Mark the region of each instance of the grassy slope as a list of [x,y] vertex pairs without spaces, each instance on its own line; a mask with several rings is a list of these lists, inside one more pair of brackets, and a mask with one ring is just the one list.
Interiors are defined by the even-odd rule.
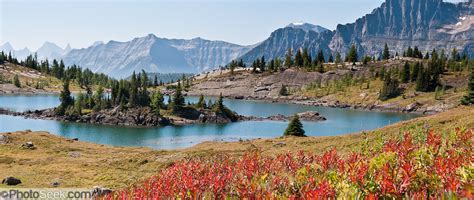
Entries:
[[[22,90],[30,90],[28,89],[34,90],[36,83],[38,83],[43,86],[44,91],[59,92],[62,88],[63,82],[55,77],[48,74],[44,74],[39,72],[39,71],[18,65],[13,64],[6,62],[0,66],[1,73],[0,76],[3,81],[11,81],[15,75],[18,75],[19,79],[21,83]],[[77,83],[74,82],[70,84],[70,90],[75,91],[81,90]]]
[[333,88],[328,91],[326,87],[320,88],[307,88],[295,93],[298,95],[309,97],[322,98],[328,100],[337,100],[343,103],[354,105],[395,104],[404,107],[412,103],[417,102],[423,105],[429,105],[444,104],[457,105],[464,94],[465,94],[468,76],[468,72],[461,72],[457,73],[447,73],[441,76],[441,83],[449,85],[456,85],[457,87],[446,88],[443,95],[441,91],[439,91],[437,100],[435,97],[435,92],[415,92],[416,83],[412,82],[413,83],[400,84],[404,89],[401,95],[395,98],[384,101],[380,101],[378,98],[384,82],[379,79],[371,80],[368,89],[367,86],[367,82],[363,83],[358,83],[352,86],[346,87],[345,85],[340,91]]
[[[294,152],[302,150],[319,153],[331,147],[336,147],[340,153],[345,154],[358,147],[367,139],[371,145],[381,134],[385,137],[397,137],[402,132],[411,128],[431,128],[440,132],[450,130],[454,127],[474,128],[474,107],[459,107],[442,113],[398,123],[364,134],[358,133],[341,136],[321,137],[261,139],[239,142],[206,142],[184,150],[168,151],[157,151],[146,148],[114,147],[84,142],[70,141],[64,138],[51,135],[45,132],[18,132],[6,134],[12,138],[10,143],[0,146],[0,177],[13,176],[20,178],[23,182],[22,187],[51,187],[50,183],[54,181],[60,182],[62,187],[90,187],[98,185],[114,188],[120,188],[152,175],[175,160],[193,156],[207,156],[220,153],[243,154],[246,150],[259,149],[263,154],[272,155],[290,151]],[[20,149],[21,144],[31,140],[38,148],[34,150],[28,150]],[[74,158],[70,155],[80,153],[79,157]],[[280,148],[277,143],[286,144]]]

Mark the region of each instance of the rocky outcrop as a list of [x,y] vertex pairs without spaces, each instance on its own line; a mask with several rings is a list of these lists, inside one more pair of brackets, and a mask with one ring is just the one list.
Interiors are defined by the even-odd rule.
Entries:
[[21,113],[5,113],[10,114],[23,116],[26,118],[47,119],[70,122],[74,122],[87,123],[108,125],[129,126],[141,126],[145,127],[156,126],[162,126],[169,125],[170,121],[167,118],[155,115],[149,108],[132,108],[125,110],[121,111],[118,107],[113,109],[107,109],[78,116],[77,115],[61,116],[55,114],[54,109],[37,110],[33,111],[28,111]]
[[10,177],[6,177],[2,180],[2,184],[8,185],[12,186],[17,185],[22,183],[20,179],[14,177],[8,176]]
[[[292,116],[287,116],[280,114],[276,115],[275,115],[267,117],[255,117],[251,116],[247,117],[243,116],[242,115],[241,120],[252,121],[289,121],[294,117]],[[297,114],[301,121],[322,121],[326,120],[326,118],[320,115],[318,112],[314,111],[305,111],[307,112],[297,113]]]
[[16,112],[3,109],[0,108],[0,114],[16,116],[22,116],[26,118],[55,120],[59,121],[85,123],[122,126],[141,127],[149,127],[173,125],[182,125],[202,123],[228,123],[237,121],[241,119],[241,116],[231,111],[223,112],[215,112],[209,109],[197,109],[186,107],[182,111],[171,116],[163,116],[154,114],[149,107],[145,107],[129,108],[125,110],[121,110],[117,107],[112,109],[107,109],[96,112],[93,112],[81,115],[68,115],[60,116],[55,114],[54,109],[49,109],[21,112]]

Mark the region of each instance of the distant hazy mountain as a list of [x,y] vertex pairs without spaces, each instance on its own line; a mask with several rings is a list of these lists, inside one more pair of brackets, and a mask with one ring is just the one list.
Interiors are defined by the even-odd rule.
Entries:
[[23,59],[27,57],[27,56],[31,54],[31,51],[27,48],[26,47],[22,49],[18,50],[15,50],[12,45],[8,42],[7,42],[1,46],[0,47],[0,51],[2,51],[7,54],[11,52],[13,56],[19,59]]
[[59,59],[71,50],[69,43],[65,49],[63,49],[57,45],[53,43],[49,42],[45,42],[36,52],[38,56],[39,59],[46,59],[44,58],[53,59]]
[[61,57],[71,50],[69,43],[65,49],[63,49],[54,43],[49,42],[45,42],[36,52],[31,52],[28,48],[24,48],[19,50],[15,50],[11,44],[7,42],[4,45],[0,46],[0,51],[4,51],[5,53],[12,52],[12,55],[17,58],[21,60],[25,59],[26,57],[35,53],[37,54],[38,58],[38,59],[42,60],[46,58],[51,59],[49,60],[56,59],[61,59]]
[[214,68],[226,64],[250,50],[252,46],[242,46],[221,41],[213,41],[197,38],[191,40],[159,38],[152,34],[145,37],[136,38],[130,41],[124,42],[111,41],[107,43],[94,43],[94,45],[87,48],[79,49],[73,49],[62,58],[66,64],[76,64],[82,67],[91,69],[92,71],[105,73],[114,77],[127,77],[134,71],[139,71],[144,70],[148,72],[171,73],[195,73]]
[[453,47],[474,57],[474,4],[472,0],[456,4],[444,2],[440,0],[388,0],[379,7],[375,9],[369,14],[358,19],[353,23],[337,26],[336,30],[319,33],[312,30],[311,25],[293,24],[273,32],[270,37],[250,51],[241,57],[246,62],[251,62],[256,58],[263,56],[268,58],[283,57],[288,48],[297,49],[307,47],[314,56],[319,49],[322,49],[327,60],[330,53],[340,52],[344,56],[352,44],[356,45],[360,57],[366,54],[378,57],[386,42],[389,46],[392,54],[401,53],[410,46],[416,46],[423,51],[430,51],[434,48],[450,51]]
[[323,27],[318,25],[309,24],[309,23],[300,22],[296,22],[288,25],[285,27],[288,27],[296,29],[301,29],[307,31],[313,31],[319,33],[326,32],[324,31],[329,31],[329,29]]

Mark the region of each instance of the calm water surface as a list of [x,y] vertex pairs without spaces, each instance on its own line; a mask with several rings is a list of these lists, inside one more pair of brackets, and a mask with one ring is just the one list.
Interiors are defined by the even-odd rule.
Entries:
[[[173,149],[189,147],[204,141],[236,141],[240,139],[269,138],[281,136],[288,122],[263,121],[255,122],[240,122],[220,125],[214,124],[203,124],[183,126],[172,126],[152,128],[134,128],[61,122],[46,120],[26,119],[19,117],[0,115],[0,132],[8,132],[20,130],[47,131],[57,135],[102,144],[106,144],[118,146],[145,146],[157,149]],[[303,122],[306,134],[310,136],[325,136],[345,134],[365,130],[371,130],[397,122],[421,116],[416,114],[360,111],[346,109],[319,107],[278,103],[267,103],[263,102],[225,99],[224,104],[241,115],[263,116],[262,117],[279,114],[287,115],[310,110],[317,111],[327,118],[327,121],[319,122]],[[20,111],[49,108],[59,105],[59,99],[57,95],[0,95],[0,107]],[[186,97],[187,101],[196,102],[198,97]]]

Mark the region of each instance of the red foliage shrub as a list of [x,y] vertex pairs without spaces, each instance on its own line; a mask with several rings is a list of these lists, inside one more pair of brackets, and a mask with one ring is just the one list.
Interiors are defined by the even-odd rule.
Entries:
[[411,133],[406,133],[401,141],[392,140],[386,141],[382,149],[377,151],[352,153],[345,158],[339,156],[334,148],[320,156],[307,153],[299,152],[295,155],[289,153],[272,157],[265,157],[256,152],[250,152],[240,157],[231,157],[227,155],[215,156],[211,158],[198,158],[177,162],[162,171],[157,175],[134,187],[115,192],[111,195],[103,198],[110,199],[164,199],[171,198],[194,199],[216,199],[233,198],[266,199],[288,198],[293,199],[324,199],[341,197],[375,199],[386,197],[400,198],[407,197],[418,199],[450,197],[454,196],[472,198],[473,178],[473,139],[472,130],[466,130],[456,129],[452,134],[444,137],[431,131],[425,134],[426,138],[424,142],[414,143]]

